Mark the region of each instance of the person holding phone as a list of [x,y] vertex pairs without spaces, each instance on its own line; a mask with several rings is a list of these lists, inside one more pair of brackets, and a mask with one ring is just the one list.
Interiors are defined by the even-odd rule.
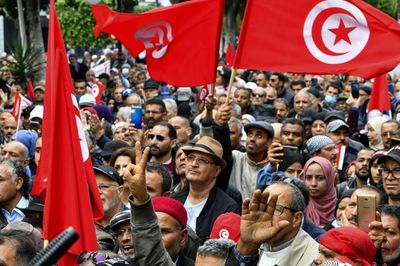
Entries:
[[306,210],[305,215],[307,219],[318,226],[323,227],[331,223],[335,218],[334,214],[336,206],[337,198],[335,187],[335,179],[336,173],[330,161],[322,157],[316,156],[308,160],[305,165],[303,170],[300,175],[299,178],[305,182],[310,192],[310,201]]

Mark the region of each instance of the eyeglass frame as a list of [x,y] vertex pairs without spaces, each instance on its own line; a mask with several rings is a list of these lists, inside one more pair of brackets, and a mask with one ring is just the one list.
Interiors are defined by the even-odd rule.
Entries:
[[[282,215],[282,214],[284,211],[286,209],[293,213],[297,211],[289,207],[283,205],[277,204],[275,206],[275,210],[274,211],[273,216],[278,216]],[[276,207],[281,207],[282,209],[280,210],[279,211]],[[277,214],[276,213],[277,211],[281,213]]]
[[195,161],[196,161],[200,164],[202,165],[217,164],[217,162],[215,161],[211,161],[205,158],[196,156],[195,155],[191,153],[192,154],[187,155],[186,158],[187,162],[191,163]]
[[153,140],[155,138],[158,140],[156,141],[162,142],[169,139],[170,138],[165,137],[161,135],[155,134],[150,133],[150,134],[147,135],[147,139],[149,140]]
[[[389,176],[389,174],[391,174],[393,178],[400,179],[400,167],[398,167],[394,169],[387,169],[382,167],[378,169],[378,173],[380,174],[382,178],[388,178]],[[398,170],[399,171],[398,175],[396,175],[392,172],[395,170]],[[387,175],[385,175],[384,176],[383,171],[386,170],[388,171]]]

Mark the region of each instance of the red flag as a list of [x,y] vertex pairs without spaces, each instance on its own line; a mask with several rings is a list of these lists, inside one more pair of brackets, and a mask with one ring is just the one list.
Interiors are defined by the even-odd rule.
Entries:
[[194,0],[160,8],[140,14],[124,14],[111,11],[109,7],[101,5],[92,5],[92,9],[96,22],[94,33],[97,37],[101,31],[113,35],[124,44],[131,53],[135,56],[146,49],[146,61],[150,75],[153,79],[166,82],[176,86],[195,86],[215,82],[216,69],[219,50],[219,44],[224,4],[224,0]]
[[15,121],[17,121],[17,126],[18,124],[21,111],[21,105],[22,101],[20,93],[17,90],[15,97],[12,112],[13,118],[14,116]]
[[42,133],[43,146],[38,170],[32,194],[37,195],[46,196],[44,209],[43,228],[43,238],[51,240],[68,227],[72,226],[79,234],[79,238],[58,263],[58,265],[76,265],[76,256],[82,252],[97,250],[97,246],[94,221],[102,218],[103,210],[91,162],[76,100],[72,90],[73,86],[65,49],[62,33],[54,6],[54,0],[50,4],[50,15],[48,39],[46,82],[46,88],[44,104],[44,115]]
[[228,66],[232,67],[234,63],[235,55],[235,53],[231,44],[232,43],[228,43],[228,45],[225,57],[226,61]]
[[290,0],[286,1],[276,0],[248,0],[234,64],[235,68],[256,69],[262,69],[272,71],[318,74],[331,73],[346,73],[367,78],[371,78],[388,72],[400,63],[400,27],[399,23],[387,15],[364,2],[360,0],[314,0],[302,1]]
[[30,99],[34,100],[34,89],[32,83],[32,82],[29,78],[27,81],[27,95]]
[[390,104],[390,100],[388,91],[388,87],[387,74],[384,74],[379,76],[374,79],[373,88],[371,94],[370,101],[369,99],[368,111],[375,110],[373,109],[378,110],[382,112],[391,110]]
[[99,82],[95,80],[94,80],[92,85],[91,88],[91,92],[93,96],[94,96],[96,100],[96,104],[98,104],[100,102],[104,92],[105,87]]

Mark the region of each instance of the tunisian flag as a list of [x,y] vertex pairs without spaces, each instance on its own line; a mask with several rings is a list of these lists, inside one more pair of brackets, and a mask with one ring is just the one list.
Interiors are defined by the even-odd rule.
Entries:
[[320,74],[329,73],[346,73],[367,78],[371,78],[390,71],[400,63],[400,25],[391,17],[360,0],[328,0],[324,1],[318,0],[299,1],[295,0],[248,0],[237,50],[234,67],[239,68],[300,73]]
[[59,261],[57,265],[76,265],[76,258],[82,251],[94,251],[98,249],[96,239],[94,221],[102,218],[103,210],[91,162],[76,100],[72,90],[73,86],[61,30],[54,7],[54,0],[50,4],[50,15],[48,39],[46,82],[46,89],[44,103],[44,115],[42,133],[42,149],[40,162],[32,193],[43,197],[45,192],[45,199],[43,225],[43,238],[51,240],[71,225],[79,235],[79,239]]
[[375,78],[368,107],[368,111],[374,110],[378,110],[382,112],[391,110],[390,101],[388,91],[388,87],[387,74],[383,74]]
[[125,14],[112,11],[109,7],[101,5],[92,5],[92,9],[96,22],[94,33],[96,37],[102,32],[113,34],[135,57],[144,50],[146,51],[146,61],[150,75],[153,79],[177,86],[195,86],[215,82],[216,69],[219,52],[219,45],[224,6],[224,0],[193,0],[166,7],[159,8],[140,14]]

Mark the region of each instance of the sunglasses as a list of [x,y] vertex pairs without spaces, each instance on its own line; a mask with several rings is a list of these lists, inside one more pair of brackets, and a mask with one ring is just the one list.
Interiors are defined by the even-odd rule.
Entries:
[[148,134],[147,137],[148,140],[153,140],[154,138],[158,139],[156,140],[161,142],[167,139],[165,138],[167,137],[161,136],[163,135],[152,134]]
[[265,95],[266,94],[258,93],[252,93],[252,96],[255,97],[264,97]]

